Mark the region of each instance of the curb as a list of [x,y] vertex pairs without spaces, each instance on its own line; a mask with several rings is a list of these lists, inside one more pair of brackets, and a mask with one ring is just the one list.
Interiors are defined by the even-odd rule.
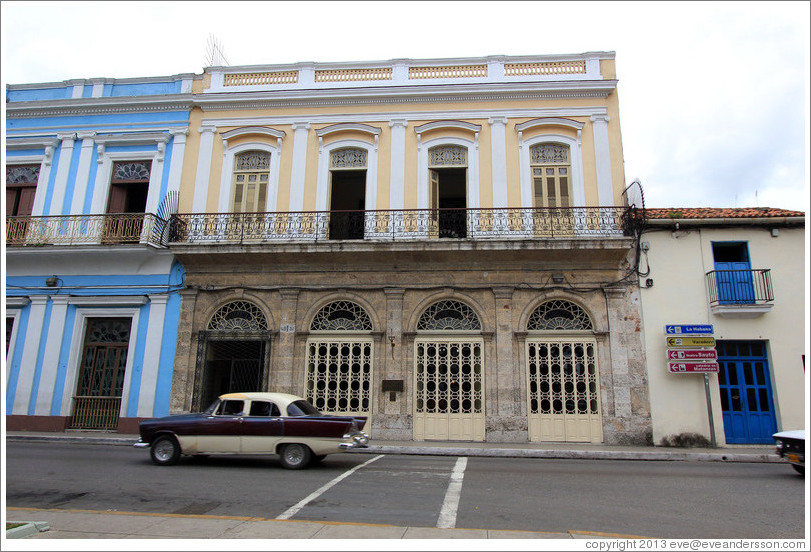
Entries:
[[[733,451],[705,452],[694,452],[670,449],[668,452],[658,451],[571,450],[503,448],[449,447],[403,446],[370,445],[362,449],[352,449],[344,453],[354,454],[384,454],[485,457],[522,458],[573,459],[647,461],[686,461],[760,463],[779,463],[785,461],[774,454],[731,452]],[[82,437],[51,435],[44,436],[34,435],[6,435],[6,442],[56,442],[76,444],[131,446],[135,442],[133,438],[106,437]]]
[[40,532],[48,531],[50,528],[48,523],[43,521],[33,522],[27,522],[8,520],[5,523],[22,523],[25,525],[6,530],[6,539],[16,539],[25,538],[39,533]]

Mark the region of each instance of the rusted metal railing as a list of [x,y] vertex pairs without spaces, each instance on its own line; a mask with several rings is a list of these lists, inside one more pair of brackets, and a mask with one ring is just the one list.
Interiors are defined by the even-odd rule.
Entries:
[[163,234],[167,227],[167,221],[153,214],[138,214],[69,215],[32,217],[28,216],[14,216],[6,218],[6,246],[12,246],[111,244],[148,244],[158,246],[164,244]]
[[74,396],[73,413],[70,424],[71,429],[116,429],[118,424],[119,414],[121,403],[121,397],[113,396]]

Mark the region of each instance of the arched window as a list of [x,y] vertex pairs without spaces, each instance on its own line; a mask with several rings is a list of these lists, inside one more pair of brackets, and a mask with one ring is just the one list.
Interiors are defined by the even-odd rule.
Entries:
[[231,330],[256,331],[267,330],[268,326],[266,318],[260,309],[253,303],[246,301],[233,301],[222,306],[212,317],[208,326],[208,330],[216,330],[227,331]]
[[330,155],[330,170],[343,169],[367,169],[367,164],[368,154],[367,150],[359,148],[340,148],[342,149],[333,150]]
[[364,309],[355,303],[348,301],[334,301],[321,308],[315,316],[310,327],[311,331],[372,331],[372,326],[371,319]]
[[417,324],[417,330],[438,331],[469,330],[481,330],[481,323],[475,312],[468,306],[458,301],[450,300],[444,300],[433,304],[424,311]]
[[532,173],[534,200],[534,207],[568,207],[572,205],[571,175],[571,166],[569,145],[557,143],[540,143],[530,148],[530,162]]
[[543,303],[533,312],[529,319],[527,326],[527,330],[589,330],[593,329],[593,324],[588,314],[579,306],[569,301],[563,300],[552,300]]
[[270,152],[255,150],[251,150],[237,154],[234,159],[233,187],[234,191],[232,205],[232,212],[255,212],[264,211],[267,201],[270,166]]

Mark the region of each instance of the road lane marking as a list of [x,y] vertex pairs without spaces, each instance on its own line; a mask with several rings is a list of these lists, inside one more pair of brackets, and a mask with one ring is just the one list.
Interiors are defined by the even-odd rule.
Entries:
[[457,461],[454,467],[436,527],[439,528],[455,528],[459,502],[461,495],[461,489],[467,462],[467,457],[461,457]]
[[314,500],[335,485],[358,470],[385,456],[379,455],[361,464],[356,466],[340,475],[309,495],[274,519],[277,520],[287,520],[297,513],[310,502]]

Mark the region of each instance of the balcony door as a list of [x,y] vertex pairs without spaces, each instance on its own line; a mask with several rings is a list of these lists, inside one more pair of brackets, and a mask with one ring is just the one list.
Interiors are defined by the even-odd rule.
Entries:
[[448,145],[435,147],[429,150],[429,196],[431,211],[429,228],[432,237],[445,238],[467,238],[467,149],[461,146]]
[[143,228],[143,216],[145,212],[150,180],[151,161],[126,161],[114,163],[111,181],[107,213],[120,216],[105,217],[103,243],[137,243],[140,239]]
[[714,268],[716,272],[716,281],[719,304],[751,304],[755,302],[755,298],[751,266],[746,242],[713,242]]
[[366,199],[368,152],[360,148],[342,148],[330,152],[329,229],[328,237],[332,240],[363,239],[365,234],[365,219]]

